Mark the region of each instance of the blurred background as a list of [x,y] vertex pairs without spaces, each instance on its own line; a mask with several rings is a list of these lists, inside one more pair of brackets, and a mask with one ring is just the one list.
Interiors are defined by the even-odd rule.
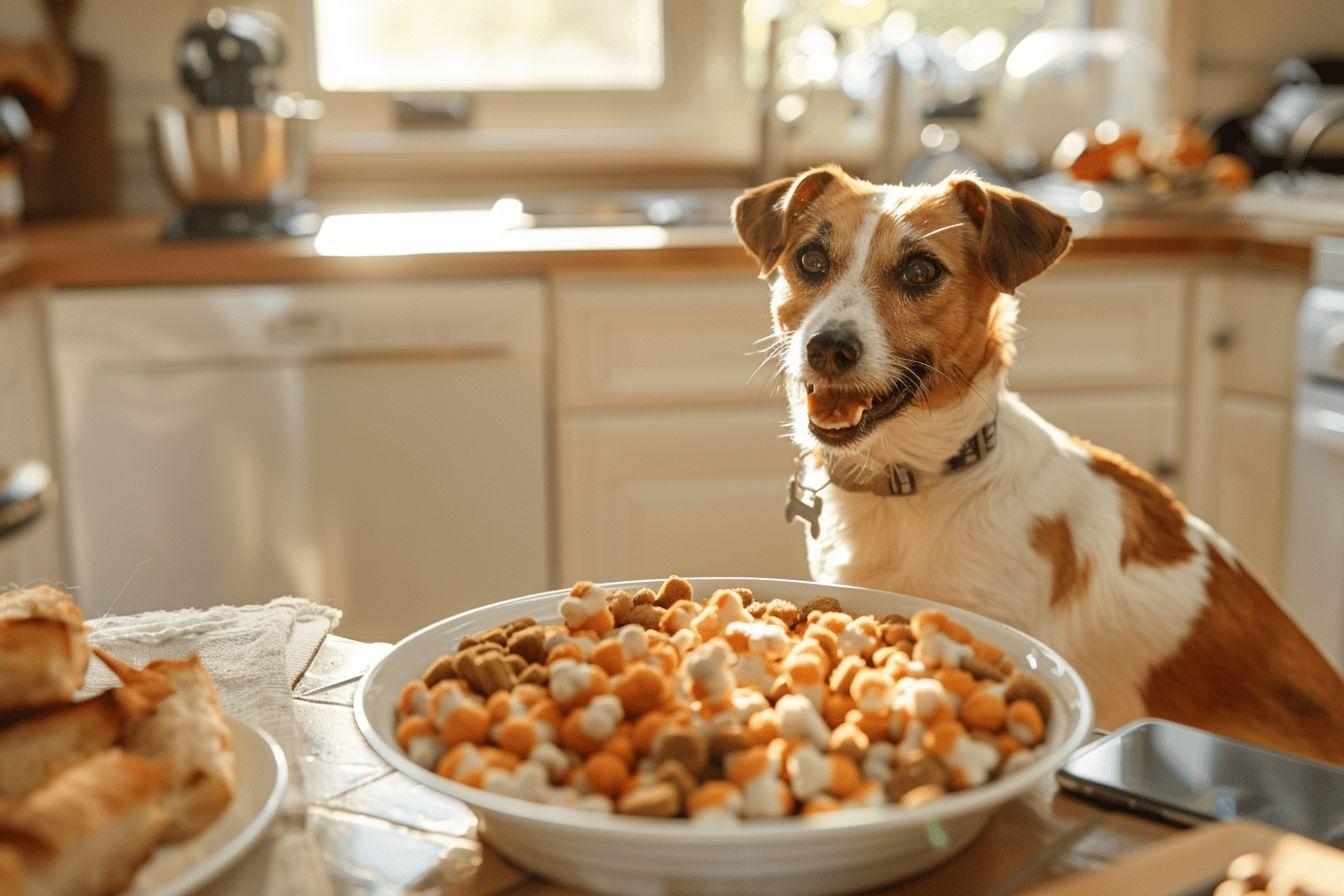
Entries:
[[467,606],[572,580],[691,574],[806,576],[802,537],[781,515],[793,449],[781,435],[782,405],[757,347],[768,331],[765,293],[727,224],[729,203],[742,188],[831,160],[875,181],[935,181],[959,169],[1027,191],[1073,219],[1079,242],[1063,264],[1023,291],[1024,341],[1011,384],[1058,425],[1130,455],[1225,534],[1335,652],[1344,650],[1344,252],[1344,68],[1344,9],[1320,0],[500,0],[278,0],[225,7],[181,0],[10,0],[0,10],[0,500],[0,581],[64,580],[93,614],[300,594],[341,605],[352,637],[388,638]]

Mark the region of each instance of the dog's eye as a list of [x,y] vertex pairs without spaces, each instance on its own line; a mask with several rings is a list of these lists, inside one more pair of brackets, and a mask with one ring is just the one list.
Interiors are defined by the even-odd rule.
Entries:
[[927,286],[932,284],[941,276],[942,272],[935,262],[925,258],[914,258],[906,264],[902,272],[903,279],[909,284],[915,286]]
[[829,259],[824,251],[816,247],[805,247],[798,252],[796,259],[796,263],[801,273],[810,278],[815,278],[825,275],[829,269]]

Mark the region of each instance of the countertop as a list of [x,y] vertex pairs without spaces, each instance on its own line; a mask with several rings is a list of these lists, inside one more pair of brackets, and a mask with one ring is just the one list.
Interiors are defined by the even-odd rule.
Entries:
[[[300,760],[308,793],[307,826],[320,845],[334,890],[341,895],[418,891],[519,896],[567,896],[575,891],[549,883],[507,862],[479,841],[476,820],[465,804],[395,773],[366,745],[353,720],[352,705],[358,680],[392,647],[329,636],[304,677],[294,689],[296,713],[304,745]],[[1179,834],[1180,828],[1084,802],[1059,791],[1051,776],[1038,786],[997,810],[982,833],[959,855],[913,879],[882,891],[893,896],[964,896],[1004,896],[1111,864],[1118,858]],[[210,896],[235,896],[227,887],[216,887]]]
[[[0,239],[0,285],[64,287],[442,278],[480,276],[541,276],[571,272],[675,270],[695,269],[749,272],[750,264],[729,226],[661,227],[650,226],[578,227],[499,230],[464,222],[448,228],[431,216],[333,216],[336,226],[318,237],[269,241],[165,243],[158,238],[164,223],[157,217],[129,217],[36,224]],[[1120,259],[1134,255],[1197,257],[1308,269],[1312,240],[1323,228],[1299,224],[1172,217],[1115,219],[1079,229],[1070,258],[1079,259]]]

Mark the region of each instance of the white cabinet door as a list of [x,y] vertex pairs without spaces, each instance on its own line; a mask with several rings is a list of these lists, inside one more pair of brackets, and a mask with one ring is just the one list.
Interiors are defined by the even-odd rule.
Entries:
[[752,273],[735,274],[689,274],[558,277],[555,281],[558,396],[562,408],[629,407],[663,405],[737,404],[756,401],[771,394],[773,365],[763,365],[767,343],[760,341],[770,333],[769,296],[767,288]]
[[[0,465],[34,459],[53,464],[49,391],[39,295],[33,293],[0,296]],[[59,582],[68,578],[64,566],[59,504],[42,518],[0,543],[0,592],[10,584],[23,585],[39,581]]]
[[1225,396],[1220,401],[1217,417],[1216,440],[1213,446],[1213,489],[1208,507],[1201,513],[1238,550],[1249,566],[1261,575],[1276,590],[1281,588],[1282,552],[1284,533],[1287,454],[1290,437],[1290,418],[1288,406],[1280,401],[1238,396]]
[[1180,271],[1152,271],[1150,266],[1065,265],[1024,286],[1019,294],[1021,307],[1018,355],[1010,380],[1014,387],[1024,390],[1175,385],[1179,376],[1187,276]]
[[1156,476],[1172,489],[1179,492],[1179,479],[1182,465],[1179,460],[1178,396],[1169,390],[1128,392],[1044,392],[1024,394],[1024,399],[1048,421],[1072,434],[1119,453]]
[[779,410],[713,409],[571,416],[560,426],[560,566],[563,580],[649,578],[671,575],[751,575],[808,579],[803,534],[799,524],[786,524],[783,514],[794,449],[783,436]]

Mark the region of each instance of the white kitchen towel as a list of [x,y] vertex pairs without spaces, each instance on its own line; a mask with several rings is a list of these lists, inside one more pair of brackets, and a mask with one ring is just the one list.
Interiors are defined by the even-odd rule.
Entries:
[[[223,712],[269,732],[284,748],[290,767],[290,784],[279,818],[268,834],[268,842],[237,870],[211,888],[211,892],[308,896],[325,896],[333,891],[325,875],[313,871],[322,867],[317,848],[304,831],[306,815],[299,765],[301,743],[292,708],[292,689],[341,615],[339,610],[288,596],[265,604],[151,612],[127,616],[111,616],[88,621],[89,641],[137,667],[156,659],[178,658],[197,652],[212,677]],[[117,683],[114,675],[95,659],[90,664],[84,690],[93,694]],[[269,854],[270,861],[258,859]]]

